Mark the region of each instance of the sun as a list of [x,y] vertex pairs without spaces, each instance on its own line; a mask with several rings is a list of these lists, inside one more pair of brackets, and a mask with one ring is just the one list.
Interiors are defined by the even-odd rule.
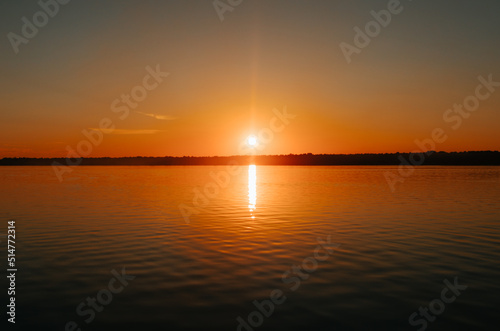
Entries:
[[254,135],[250,135],[247,139],[247,144],[251,147],[256,147],[258,143],[257,137],[253,136]]

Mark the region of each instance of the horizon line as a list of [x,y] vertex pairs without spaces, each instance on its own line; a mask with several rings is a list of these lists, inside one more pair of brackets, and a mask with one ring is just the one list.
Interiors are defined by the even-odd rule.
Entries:
[[[327,156],[344,155],[342,156],[351,155],[382,155],[395,154],[393,155],[402,154],[423,154],[446,153],[450,154],[455,153],[499,153],[499,150],[482,150],[446,151],[442,151],[428,150],[430,151],[394,152],[375,152],[353,153],[299,153],[277,154],[244,154],[222,155],[206,155],[196,156],[192,155],[174,156],[170,155],[158,156],[146,156],[142,155],[128,156],[109,156],[81,157],[83,159],[113,158],[167,158],[204,158],[227,157],[248,157],[271,156],[322,156],[329,155]],[[64,156],[48,157],[44,156],[40,157],[12,156],[5,156],[0,158],[1,159],[65,159],[69,156]]]

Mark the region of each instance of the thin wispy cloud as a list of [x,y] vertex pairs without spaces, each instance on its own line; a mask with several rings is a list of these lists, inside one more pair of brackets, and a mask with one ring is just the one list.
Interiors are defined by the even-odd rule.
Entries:
[[173,120],[177,118],[177,117],[172,116],[168,115],[164,115],[151,113],[146,113],[137,111],[135,112],[146,116],[156,118],[154,119],[165,120]]
[[107,134],[122,135],[130,135],[151,134],[155,134],[161,132],[165,131],[163,130],[157,130],[137,129],[115,129],[110,132],[110,130],[102,130],[98,128],[89,128],[89,130],[100,131]]
[[32,152],[33,150],[34,149],[26,148],[7,147],[6,148],[2,147],[0,147],[0,153],[11,154],[16,155],[16,153],[21,153]]

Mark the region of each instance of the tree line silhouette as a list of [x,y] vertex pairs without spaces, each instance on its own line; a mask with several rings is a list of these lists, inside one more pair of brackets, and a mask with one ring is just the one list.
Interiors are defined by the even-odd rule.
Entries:
[[398,165],[407,163],[413,165],[500,165],[500,151],[468,151],[466,152],[439,152],[417,153],[344,154],[314,154],[310,153],[302,154],[270,155],[258,155],[250,156],[246,155],[226,156],[189,156],[175,157],[171,156],[159,157],[106,157],[84,158],[80,160],[61,158],[26,158],[22,157],[10,158],[4,158],[0,160],[0,166],[50,166],[56,162],[60,165],[73,165],[77,164],[87,166],[110,165],[144,165],[148,166],[163,165],[226,165],[230,163],[244,165],[250,164],[263,165]]

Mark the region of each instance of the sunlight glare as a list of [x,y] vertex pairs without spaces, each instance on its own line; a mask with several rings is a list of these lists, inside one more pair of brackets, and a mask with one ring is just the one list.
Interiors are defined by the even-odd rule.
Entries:
[[257,196],[256,187],[256,165],[249,165],[248,176],[249,174],[248,181],[248,188],[249,206],[250,212],[253,212],[256,207],[256,200]]
[[251,147],[256,147],[258,143],[257,137],[256,137],[252,135],[247,138],[247,144]]

